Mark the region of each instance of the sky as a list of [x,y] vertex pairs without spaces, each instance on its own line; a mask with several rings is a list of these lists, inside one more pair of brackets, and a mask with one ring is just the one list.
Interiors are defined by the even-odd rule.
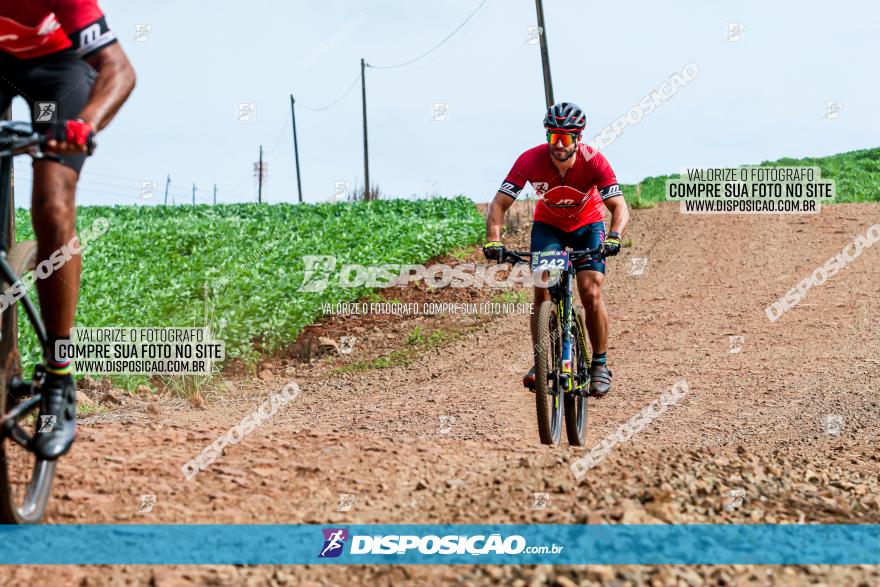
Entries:
[[[163,203],[166,176],[175,204],[190,203],[194,183],[198,203],[209,203],[216,183],[219,203],[257,201],[254,164],[263,144],[268,171],[263,198],[270,203],[297,201],[289,95],[294,94],[304,201],[328,202],[340,181],[362,186],[364,174],[360,84],[328,110],[308,111],[335,102],[358,76],[361,58],[376,66],[400,64],[421,55],[456,29],[483,0],[438,0],[430,2],[324,0],[309,1],[105,0],[100,3],[138,75],[137,88],[110,127],[98,136],[98,151],[85,165],[78,192],[79,204],[153,205]],[[785,157],[821,156],[880,145],[880,117],[876,107],[880,84],[875,73],[880,40],[876,34],[880,5],[849,0],[839,2],[654,0],[608,2],[544,0],[545,25],[556,101],[574,101],[587,112],[587,136],[602,130],[689,63],[698,65],[698,76],[636,124],[631,124],[603,151],[623,183],[701,166],[733,166]],[[478,202],[490,200],[518,154],[544,141],[542,125],[545,105],[539,46],[526,42],[537,19],[533,0],[489,0],[441,47],[408,66],[391,69],[367,68],[366,85],[371,180],[386,198],[464,195]],[[30,161],[16,159],[17,186],[30,190]],[[253,120],[240,120],[241,105],[253,105]],[[12,112],[17,120],[29,116],[20,99]],[[141,197],[144,182],[156,182],[153,196]]]

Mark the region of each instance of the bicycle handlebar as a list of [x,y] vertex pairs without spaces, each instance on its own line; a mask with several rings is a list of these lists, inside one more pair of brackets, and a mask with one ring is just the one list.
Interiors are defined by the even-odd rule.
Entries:
[[[0,158],[14,156],[26,153],[37,159],[43,158],[46,154],[44,150],[49,140],[48,135],[33,130],[30,123],[13,121],[11,122],[0,122]],[[89,144],[88,154],[92,153],[96,145],[92,139]]]
[[[523,257],[531,257],[534,253],[530,251],[509,251],[505,250],[502,258],[501,263],[511,261],[515,264],[518,263],[525,263],[528,261]],[[575,261],[588,256],[599,255],[604,256],[603,253],[604,247],[601,245],[595,248],[575,251],[567,251],[570,258]]]
[[19,122],[2,122],[0,125],[0,157],[6,157],[13,156],[25,153],[30,153],[38,157],[42,155],[42,148],[45,144],[47,140],[46,136],[33,130],[30,124]]

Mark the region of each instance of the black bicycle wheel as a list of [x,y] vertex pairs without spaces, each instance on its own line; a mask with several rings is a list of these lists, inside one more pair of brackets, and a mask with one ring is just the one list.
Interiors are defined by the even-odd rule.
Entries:
[[[47,461],[39,459],[32,453],[9,438],[4,438],[0,444],[0,523],[11,524],[27,524],[38,523],[43,517],[51,490],[56,468],[56,461]],[[11,304],[0,316],[0,388],[0,414],[6,414],[13,406],[13,400],[10,395],[10,381],[22,375],[19,347],[19,337],[17,304]],[[36,243],[29,241],[14,245],[7,258],[16,276],[20,277],[34,269],[36,258]],[[37,423],[34,415],[29,415],[17,423],[31,436],[35,435]],[[6,290],[10,284],[3,282],[2,291]],[[30,331],[29,336],[37,337]]]
[[538,338],[536,352],[536,382],[535,391],[539,436],[542,444],[551,445],[559,445],[563,423],[563,403],[560,398],[558,379],[549,380],[549,373],[558,371],[558,360],[561,353],[561,339],[555,305],[550,301],[545,301],[540,306],[538,312]]
[[[574,446],[584,446],[586,437],[588,408],[587,388],[579,392],[565,393],[564,410],[566,429],[569,445]],[[573,355],[573,363],[577,372],[575,382],[589,386],[589,347],[586,342],[586,333],[581,314],[573,308],[574,318],[574,328],[572,345]]]

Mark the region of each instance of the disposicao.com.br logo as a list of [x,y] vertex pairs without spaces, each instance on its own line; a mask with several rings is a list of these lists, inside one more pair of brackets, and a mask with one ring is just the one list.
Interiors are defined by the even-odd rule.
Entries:
[[[512,535],[504,537],[500,534],[493,533],[488,535],[483,534],[469,535],[355,535],[351,536],[349,551],[349,555],[404,555],[408,554],[435,555],[470,555],[474,556],[489,555],[552,554],[560,554],[565,546],[553,545],[529,546],[522,535]],[[323,528],[324,542],[319,558],[337,557],[343,552],[345,543],[349,537],[348,530],[339,528]]]

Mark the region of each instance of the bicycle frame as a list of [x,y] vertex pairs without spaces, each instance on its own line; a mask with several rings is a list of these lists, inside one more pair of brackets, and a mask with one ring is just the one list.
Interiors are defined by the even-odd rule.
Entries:
[[[582,393],[588,385],[588,378],[579,369],[579,365],[572,365],[572,352],[574,313],[572,294],[575,271],[572,262],[569,267],[560,277],[559,282],[549,288],[551,300],[556,303],[557,311],[558,328],[561,333],[561,349],[559,365],[556,366],[558,370],[558,382],[561,390],[565,393]],[[590,368],[590,356],[585,352],[588,348],[583,329],[578,332],[580,336],[580,348],[584,349],[586,364],[586,370]]]
[[[7,284],[14,284],[20,281],[7,260],[7,255],[15,242],[14,221],[13,160],[14,154],[0,157],[0,273]],[[41,396],[34,392],[32,384],[16,378],[16,381],[8,381],[10,395],[25,399],[6,414],[0,414],[0,435],[8,436],[17,443],[27,448],[31,439],[17,424],[18,420],[37,405]],[[25,292],[17,301],[21,302],[39,340],[44,361],[48,355],[48,339],[45,327],[38,312]],[[39,376],[39,365],[35,369],[35,376]],[[7,295],[4,290],[0,295]],[[7,393],[6,389],[0,392]]]
[[[569,262],[567,267],[560,272],[559,279],[547,288],[552,302],[556,303],[558,331],[561,335],[561,349],[559,362],[555,367],[555,371],[550,373],[549,377],[557,381],[559,389],[564,393],[585,394],[589,381],[588,371],[591,365],[591,359],[587,350],[589,348],[583,327],[579,333],[579,341],[583,356],[579,359],[584,363],[584,370],[579,369],[578,365],[572,365],[572,353],[574,314],[572,292],[576,274],[575,261],[585,257],[602,253],[602,248],[569,252]],[[506,253],[506,257],[512,259],[515,263],[524,262],[523,256],[531,256],[532,252],[521,252],[511,251]],[[558,393],[554,401],[559,401]]]

